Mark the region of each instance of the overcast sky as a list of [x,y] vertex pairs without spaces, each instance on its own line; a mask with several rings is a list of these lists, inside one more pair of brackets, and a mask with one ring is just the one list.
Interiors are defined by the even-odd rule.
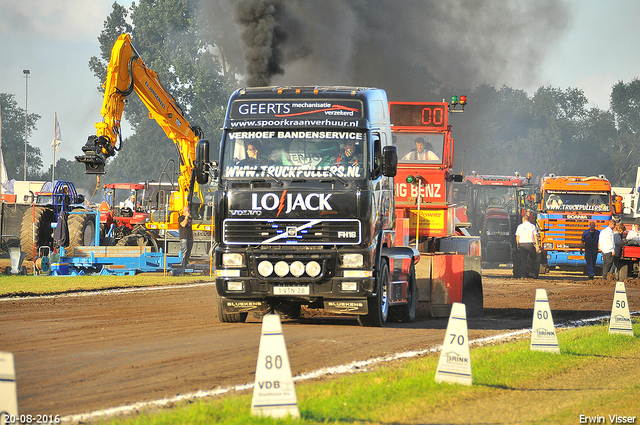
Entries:
[[[103,27],[104,18],[111,12],[112,0],[0,0],[0,93],[14,94],[19,107],[25,108],[25,81],[23,70],[29,69],[27,108],[29,113],[41,115],[37,131],[29,138],[29,143],[42,149],[45,168],[52,162],[51,141],[54,133],[54,115],[57,111],[63,139],[58,157],[70,159],[79,154],[88,136],[95,133],[94,123],[99,120],[102,98],[96,89],[99,83],[88,68],[89,57],[99,55],[98,36]],[[582,89],[592,106],[608,110],[611,87],[620,80],[628,82],[640,75],[640,6],[638,0],[568,0],[572,16],[568,28],[556,42],[549,46],[538,80],[529,87],[517,87],[506,80],[502,84],[526,90],[531,96],[535,89],[543,85],[564,89],[571,87]],[[131,0],[117,2],[128,7]]]

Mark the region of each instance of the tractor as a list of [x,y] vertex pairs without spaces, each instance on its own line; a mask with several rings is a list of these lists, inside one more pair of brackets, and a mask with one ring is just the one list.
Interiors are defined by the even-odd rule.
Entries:
[[146,185],[142,184],[124,183],[112,183],[103,186],[103,200],[98,208],[100,213],[100,223],[101,245],[133,246],[131,245],[152,246],[156,252],[159,248],[154,236],[144,227],[150,217],[150,210],[145,198]]
[[[46,191],[36,192],[31,199],[32,205],[25,213],[22,219],[20,232],[21,248],[26,255],[25,260],[33,261],[40,247],[47,246],[52,250],[56,247],[53,234],[60,215],[63,211],[69,214],[67,223],[69,232],[68,250],[78,246],[86,246],[95,245],[95,215],[90,213],[84,204],[84,196],[77,193],[75,186],[72,182],[59,180],[55,182],[52,191]],[[46,183],[42,189],[46,189]]]

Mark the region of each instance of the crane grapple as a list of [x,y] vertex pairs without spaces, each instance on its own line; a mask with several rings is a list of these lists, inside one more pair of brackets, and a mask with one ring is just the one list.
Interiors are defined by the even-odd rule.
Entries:
[[86,143],[82,148],[85,155],[75,156],[76,161],[84,163],[86,167],[85,174],[105,174],[104,166],[107,158],[115,154],[115,150],[107,137],[102,136],[90,135]]

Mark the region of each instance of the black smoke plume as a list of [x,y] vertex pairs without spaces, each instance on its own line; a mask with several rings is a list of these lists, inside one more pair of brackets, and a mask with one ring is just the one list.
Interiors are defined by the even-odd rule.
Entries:
[[[244,50],[244,66],[237,65],[237,69],[244,69],[248,85],[299,85],[306,84],[372,86],[384,88],[394,100],[413,100],[434,99],[434,95],[440,96],[450,88],[472,88],[482,84],[495,86],[528,87],[541,84],[539,73],[543,58],[570,24],[570,12],[566,0],[513,0],[508,2],[489,0],[247,0],[209,0],[200,4],[213,14],[233,4],[236,28],[230,29],[228,14],[219,13],[213,18],[230,36],[223,39],[227,52]],[[233,32],[242,34],[241,44]],[[233,61],[243,60],[237,54]]]
[[235,5],[236,21],[243,27],[241,37],[244,48],[244,57],[246,64],[247,86],[263,86],[268,85],[274,75],[284,74],[283,63],[283,54],[280,46],[286,41],[288,34],[283,27],[283,2],[278,0],[238,0]]

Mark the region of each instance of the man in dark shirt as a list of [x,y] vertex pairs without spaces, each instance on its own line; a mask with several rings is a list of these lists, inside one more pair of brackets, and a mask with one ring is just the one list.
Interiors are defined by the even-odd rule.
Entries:
[[192,219],[190,213],[189,206],[184,206],[183,210],[183,214],[179,216],[178,220],[179,222],[179,228],[180,244],[182,256],[182,267],[185,268],[187,267],[191,252],[193,244]]
[[585,256],[587,273],[589,279],[594,279],[594,266],[597,258],[598,250],[598,242],[600,233],[596,228],[596,223],[592,220],[589,224],[589,228],[582,233],[581,251]]
[[344,147],[336,159],[336,163],[343,165],[357,165],[360,158],[360,150],[356,145],[355,141],[351,140],[346,140],[344,143]]

